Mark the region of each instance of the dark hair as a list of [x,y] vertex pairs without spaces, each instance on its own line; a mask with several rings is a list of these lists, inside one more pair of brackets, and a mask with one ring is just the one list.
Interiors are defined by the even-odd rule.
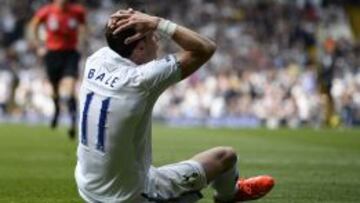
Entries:
[[108,26],[106,26],[105,31],[105,35],[108,46],[117,53],[123,57],[128,58],[129,58],[136,46],[139,42],[142,39],[133,42],[129,44],[125,44],[124,42],[128,37],[132,36],[137,33],[136,32],[134,28],[130,28],[123,31],[115,35],[113,34],[113,30]]

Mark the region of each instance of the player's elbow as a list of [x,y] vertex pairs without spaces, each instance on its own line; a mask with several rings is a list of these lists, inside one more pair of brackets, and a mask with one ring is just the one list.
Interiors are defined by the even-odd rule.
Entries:
[[35,18],[33,18],[28,25],[28,31],[31,36],[33,36],[37,34],[38,29],[40,25],[39,21]]
[[[209,41],[205,44],[199,49],[197,51],[191,52],[191,55],[195,62],[196,61],[198,63],[199,67],[205,63],[210,59],[215,52],[217,47],[216,46],[215,42],[208,40]],[[201,65],[199,65],[200,63]]]
[[209,58],[214,54],[217,48],[217,46],[215,42],[210,40],[209,41],[205,47],[204,48],[204,54]]

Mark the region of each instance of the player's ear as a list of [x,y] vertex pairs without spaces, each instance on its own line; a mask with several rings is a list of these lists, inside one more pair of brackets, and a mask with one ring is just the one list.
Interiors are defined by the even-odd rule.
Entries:
[[143,40],[142,39],[138,45],[140,50],[143,51],[145,50],[145,41]]
[[[140,52],[144,52],[145,48],[145,43],[142,39],[136,46],[134,50],[134,52]],[[136,53],[138,54],[140,53]]]
[[144,62],[145,56],[145,44],[143,40],[141,40],[136,46],[133,51],[130,57],[131,60],[138,64],[142,64]]

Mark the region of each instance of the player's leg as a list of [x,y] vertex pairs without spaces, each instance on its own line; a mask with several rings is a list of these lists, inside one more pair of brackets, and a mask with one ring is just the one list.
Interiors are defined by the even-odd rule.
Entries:
[[59,89],[60,97],[63,102],[68,108],[68,110],[71,122],[70,127],[68,133],[70,138],[74,138],[76,133],[76,124],[77,108],[76,91],[75,93],[77,79],[78,77],[78,68],[80,59],[80,55],[77,51],[74,50],[70,51],[64,52],[65,64]]
[[192,159],[201,164],[206,174],[207,182],[211,184],[215,191],[215,198],[226,201],[232,200],[236,192],[237,192],[236,185],[239,175],[237,164],[237,155],[234,149],[230,147],[216,147],[200,153],[194,156]]
[[191,159],[201,164],[206,175],[207,182],[211,184],[215,191],[214,197],[216,202],[227,203],[231,203],[241,201],[252,200],[260,198],[267,194],[272,188],[274,184],[274,180],[269,176],[259,176],[247,179],[238,180],[239,174],[237,166],[237,156],[235,151],[230,147],[216,147],[198,154]]
[[76,129],[76,125],[77,107],[75,94],[76,80],[76,79],[72,77],[67,76],[63,78],[62,78],[60,83],[59,90],[59,94],[62,101],[67,106],[70,117],[71,122],[70,127],[68,132],[71,139],[75,137]]
[[190,202],[195,202],[200,199],[199,192],[209,184],[214,188],[216,202],[222,202],[231,203],[239,201],[257,199],[269,192],[273,185],[273,181],[271,177],[265,176],[260,176],[253,178],[238,181],[237,156],[234,150],[230,147],[216,147],[198,154],[191,158],[190,160],[174,164],[167,165],[159,168],[151,168],[150,172],[148,190],[145,196],[153,200],[157,198],[163,200],[172,199],[175,203]]
[[56,128],[58,124],[58,120],[60,112],[60,104],[58,88],[59,86],[59,82],[51,82],[53,89],[53,93],[52,97],[54,105],[54,112],[53,117],[51,123],[51,128],[54,129]]
[[148,181],[146,181],[145,191],[141,196],[151,202],[161,202],[184,203],[192,203],[197,201],[202,198],[200,191],[207,186],[206,176],[204,171],[202,167],[198,162],[191,160],[181,162],[167,165],[157,168],[151,167],[148,173]]
[[70,51],[65,53],[64,52],[65,58],[65,64],[59,89],[60,97],[63,102],[67,105],[69,114],[70,116],[71,124],[68,133],[70,138],[74,138],[76,133],[76,123],[77,111],[76,88],[76,84],[78,76],[78,66],[80,58],[79,52],[75,51]]
[[61,76],[62,57],[61,56],[58,52],[48,51],[44,57],[44,60],[46,68],[46,72],[53,91],[52,97],[55,109],[54,112],[53,117],[49,126],[53,129],[57,127],[59,114],[60,114],[60,108],[59,91],[58,93],[59,87],[59,83]]

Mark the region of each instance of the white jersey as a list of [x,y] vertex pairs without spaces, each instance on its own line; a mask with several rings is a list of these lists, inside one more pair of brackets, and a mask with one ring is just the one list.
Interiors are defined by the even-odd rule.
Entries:
[[159,60],[154,60],[148,63],[138,66],[132,62],[120,56],[109,48],[105,46],[87,59],[80,92],[79,129],[79,141],[77,153],[77,163],[75,175],[79,191],[83,198],[98,202],[116,202],[137,203],[144,202],[140,195],[146,190],[146,183],[152,160],[151,139],[151,130],[152,110],[155,102],[161,93],[169,86],[180,80],[181,72],[173,55],[169,55]]

